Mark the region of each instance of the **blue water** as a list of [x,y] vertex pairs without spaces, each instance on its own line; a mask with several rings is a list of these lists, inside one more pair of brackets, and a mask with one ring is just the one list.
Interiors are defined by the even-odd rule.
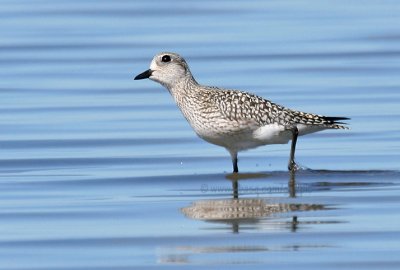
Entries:
[[[400,205],[400,124],[400,49],[400,4],[396,1],[217,1],[77,1],[2,1],[0,16],[0,269],[130,269],[134,268],[231,269],[253,268],[308,269],[399,269]],[[168,92],[159,85],[148,80],[134,81],[133,77],[148,68],[153,55],[161,51],[175,51],[186,58],[194,75],[200,83],[249,91],[291,108],[325,115],[351,117],[349,131],[327,131],[299,138],[296,159],[306,169],[297,173],[293,187],[286,169],[290,145],[267,146],[241,153],[239,166],[243,174],[239,180],[239,200],[232,200],[231,162],[227,151],[198,139],[174,104]]]

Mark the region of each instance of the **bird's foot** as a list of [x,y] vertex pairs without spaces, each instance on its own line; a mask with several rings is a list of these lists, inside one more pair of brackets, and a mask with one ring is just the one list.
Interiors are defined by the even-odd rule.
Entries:
[[289,160],[288,166],[288,170],[291,171],[296,171],[302,168],[293,160],[291,160],[290,162]]

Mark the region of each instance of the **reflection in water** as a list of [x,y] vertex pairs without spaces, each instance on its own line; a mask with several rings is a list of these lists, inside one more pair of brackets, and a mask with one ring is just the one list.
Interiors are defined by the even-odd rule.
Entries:
[[[193,202],[192,205],[181,209],[182,213],[188,218],[213,222],[230,224],[234,233],[238,233],[241,224],[247,224],[256,223],[260,220],[278,213],[304,211],[321,210],[325,208],[324,205],[318,204],[272,203],[265,199],[255,198],[249,198],[239,199],[239,180],[261,177],[257,174],[244,175],[238,174],[231,174],[226,177],[232,181],[232,195],[233,199],[213,200],[202,200]],[[295,172],[291,172],[288,183],[289,191],[289,197],[293,198],[296,197],[296,189]],[[292,232],[296,231],[299,223],[297,216],[293,216],[290,227]]]
[[[301,211],[315,211],[332,209],[329,205],[329,200],[317,204],[314,200],[320,197],[314,195],[312,203],[302,203],[300,196],[304,191],[326,191],[332,189],[343,188],[368,187],[370,191],[375,186],[379,188],[385,185],[392,184],[388,181],[383,182],[373,181],[367,178],[372,175],[374,180],[378,175],[381,180],[385,175],[398,176],[399,173],[370,171],[361,172],[349,171],[322,171],[308,170],[295,173],[280,172],[264,174],[230,174],[225,177],[232,183],[232,188],[221,190],[231,192],[231,198],[204,200],[196,200],[180,211],[188,218],[207,222],[206,229],[214,232],[230,230],[236,236],[227,236],[223,233],[206,239],[187,241],[177,244],[158,246],[158,263],[169,264],[187,264],[195,265],[199,263],[206,264],[250,264],[265,263],[264,258],[268,257],[267,253],[276,252],[290,252],[314,249],[313,253],[325,248],[338,247],[329,241],[311,239],[304,242],[300,238],[305,236],[301,232],[310,228],[318,230],[316,225],[328,224],[333,226],[347,222],[333,219],[321,220],[320,214],[301,213]],[[286,185],[278,190],[282,197],[287,197],[280,201],[258,196],[268,193],[268,187],[259,189],[241,184],[249,179],[261,179],[269,181],[261,181],[275,186],[283,181]],[[248,239],[255,234],[238,233],[251,230],[259,232],[269,231],[274,233],[261,234],[257,233],[254,238]],[[249,194],[257,194],[257,197],[249,198]],[[297,233],[296,237],[291,233]],[[257,254],[250,257],[249,254]],[[224,261],[219,260],[224,257]]]
[[[303,224],[298,219],[297,215],[292,215],[291,219],[287,222],[270,222],[273,217],[282,213],[305,211],[313,211],[326,209],[325,205],[319,204],[285,203],[273,202],[267,199],[259,198],[239,198],[240,193],[238,181],[252,178],[257,178],[265,176],[260,174],[231,174],[226,177],[232,181],[232,199],[203,200],[195,201],[189,206],[181,209],[182,212],[187,218],[220,224],[229,224],[232,232],[236,234],[240,232],[240,229],[248,229],[249,226],[257,224],[257,226],[278,228],[292,232],[296,232],[299,225]],[[329,246],[308,244],[301,245],[295,244],[286,244],[269,246],[264,244],[264,240],[256,244],[252,242],[248,244],[243,243],[232,245],[208,245],[202,246],[196,245],[162,248],[159,258],[160,263],[174,264],[178,263],[183,264],[188,264],[193,263],[199,255],[203,262],[208,259],[210,263],[214,263],[212,255],[220,253],[235,253],[235,262],[245,263],[257,263],[257,261],[242,261],[246,257],[241,258],[239,254],[244,253],[254,253],[280,251],[296,251],[306,249],[320,249]],[[289,197],[296,198],[296,188],[295,173],[289,173],[288,188]],[[308,221],[304,224],[316,223],[312,221]]]
[[[272,203],[265,199],[256,199],[247,198],[243,199],[210,200],[207,200],[194,202],[191,206],[180,209],[184,213],[186,217],[193,219],[211,222],[230,224],[234,233],[238,233],[241,225],[257,223],[263,218],[270,217],[276,214],[288,212],[307,211],[321,210],[325,209],[324,205],[316,204],[296,204]],[[297,216],[293,216],[291,221],[290,228],[292,232],[296,231],[299,223]],[[287,227],[287,224],[278,223],[273,225],[283,226]]]
[[263,262],[254,258],[250,260],[245,254],[273,252],[289,252],[314,249],[319,250],[323,248],[333,247],[329,245],[305,244],[290,244],[288,245],[277,245],[269,247],[264,245],[222,245],[220,246],[216,245],[192,246],[162,247],[158,249],[158,263],[165,264],[194,264],[198,261],[209,264],[221,264],[222,262],[214,258],[221,254],[234,254],[233,258],[228,257],[225,263],[230,264],[255,264]]
[[296,204],[276,203],[272,203],[265,199],[256,199],[246,198],[244,199],[209,200],[198,201],[194,202],[191,206],[183,208],[182,211],[186,216],[193,219],[210,221],[231,220],[243,220],[247,221],[267,217],[277,213],[280,213],[296,211],[302,211],[319,210],[324,209],[323,205],[315,204]]
[[[239,184],[238,184],[240,180],[244,180],[262,178],[269,176],[267,174],[257,173],[248,173],[242,174],[234,173],[232,174],[227,174],[226,178],[232,181],[232,194],[234,199],[238,199],[240,190],[239,189]],[[296,180],[295,182],[296,172],[294,171],[290,171],[289,174],[288,189],[289,193],[289,197],[294,198],[296,197]]]
[[297,172],[293,171],[290,171],[290,177],[288,183],[289,197],[294,198],[296,197],[296,188],[295,173]]

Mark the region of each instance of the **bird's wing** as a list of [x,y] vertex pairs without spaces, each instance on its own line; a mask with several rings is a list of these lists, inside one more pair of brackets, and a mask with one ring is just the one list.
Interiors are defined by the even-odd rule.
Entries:
[[290,120],[290,123],[309,125],[315,126],[319,126],[332,129],[348,129],[348,127],[341,125],[343,124],[347,124],[339,121],[342,120],[348,120],[351,118],[343,117],[329,117],[310,113],[306,113],[299,111],[297,111],[286,109],[285,114],[287,114],[286,118]]
[[347,128],[338,124],[344,124],[339,120],[347,120],[350,118],[342,117],[328,117],[320,115],[291,110],[255,95],[249,93],[233,90],[217,90],[217,94],[215,96],[215,102],[223,116],[232,121],[255,121],[260,126],[271,124],[277,124],[286,127],[291,127],[298,124],[321,126],[328,128],[343,129]]
[[215,102],[221,113],[224,117],[232,121],[254,121],[261,126],[273,123],[279,123],[284,125],[284,116],[282,112],[285,108],[255,95],[249,93],[233,90],[218,90],[214,96],[215,98]]

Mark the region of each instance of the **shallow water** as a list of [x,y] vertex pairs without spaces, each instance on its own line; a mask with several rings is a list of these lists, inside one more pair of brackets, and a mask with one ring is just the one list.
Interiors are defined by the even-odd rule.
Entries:
[[[1,1],[0,80],[0,269],[92,269],[173,268],[194,269],[207,267],[217,269],[251,268],[314,269],[329,268],[399,269],[400,242],[400,176],[399,168],[400,154],[400,76],[400,35],[398,30],[400,6],[396,1],[337,1],[330,3],[315,1],[204,1],[197,3],[182,1],[27,1]],[[285,106],[326,115],[351,117],[351,131],[328,131],[299,138],[297,160],[305,169],[292,176],[285,172],[290,145],[266,146],[240,154],[240,179],[232,179],[230,158],[224,149],[205,143],[196,137],[164,89],[152,81],[134,81],[133,77],[147,68],[153,55],[160,51],[176,51],[186,57],[196,78],[202,83],[251,91]],[[238,200],[233,200],[233,185],[238,181]]]

